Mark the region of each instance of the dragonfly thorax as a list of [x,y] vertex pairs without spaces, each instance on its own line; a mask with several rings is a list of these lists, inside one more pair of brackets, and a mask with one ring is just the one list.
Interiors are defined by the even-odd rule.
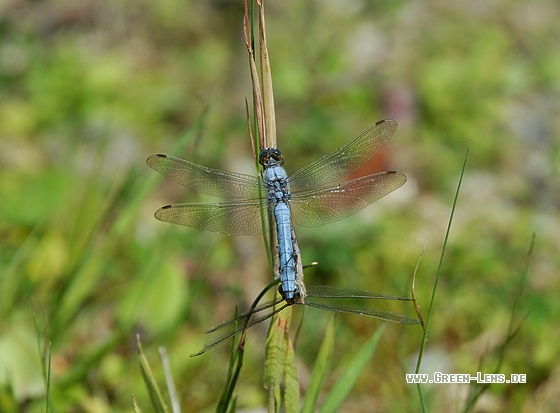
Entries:
[[290,198],[290,190],[285,170],[281,166],[275,165],[268,165],[265,169],[263,175],[263,179],[267,189],[267,196],[269,200],[275,204],[278,202],[287,202]]
[[280,166],[284,163],[284,159],[282,153],[278,149],[272,148],[265,148],[261,153],[259,157],[259,163],[264,166],[268,167],[277,165]]

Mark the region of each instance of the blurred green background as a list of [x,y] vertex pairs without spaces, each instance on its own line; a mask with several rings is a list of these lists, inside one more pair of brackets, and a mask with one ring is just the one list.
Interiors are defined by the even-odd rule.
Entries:
[[[184,144],[179,156],[201,164],[255,174],[246,126],[245,99],[251,97],[247,55],[242,37],[242,0],[6,1],[0,3],[0,398],[6,411],[37,412],[45,403],[33,316],[52,342],[52,398],[58,412],[131,412],[133,392],[147,411],[149,403],[136,360],[135,335],[139,333],[160,382],[164,384],[156,347],[167,347],[184,411],[202,412],[214,410],[225,378],[229,347],[225,344],[198,358],[188,358],[205,342],[204,330],[230,317],[236,303],[244,308],[271,278],[261,237],[229,237],[157,222],[152,213],[161,205],[203,199],[164,179],[145,165],[147,155],[168,152],[180,142]],[[438,0],[389,2],[357,0],[289,1],[267,3],[267,29],[276,103],[279,147],[284,153],[288,172],[340,146],[380,118],[394,118],[401,127],[371,168],[401,170],[410,179],[405,186],[352,218],[317,229],[297,229],[304,262],[319,261],[319,266],[305,272],[307,283],[360,288],[406,296],[417,257],[426,248],[416,283],[416,296],[426,312],[460,170],[469,139],[471,151],[444,264],[424,366],[426,372],[477,373],[481,357],[488,352],[482,372],[492,373],[496,348],[504,338],[532,233],[538,234],[517,321],[531,312],[506,354],[503,373],[527,373],[527,384],[495,385],[479,400],[478,411],[550,412],[559,410],[560,355],[560,180],[560,5],[556,0],[471,2]],[[388,324],[379,349],[342,408],[343,412],[419,411],[417,389],[404,383],[404,373],[413,372],[422,329]],[[265,406],[262,370],[266,325],[250,331],[243,370],[237,390],[239,409]],[[381,324],[365,317],[337,315],[336,357],[326,387],[332,386],[348,361]],[[330,313],[308,308],[297,344],[298,371],[304,392]],[[430,411],[449,411],[464,405],[465,385],[426,385]],[[400,304],[385,307],[412,315],[411,307]]]

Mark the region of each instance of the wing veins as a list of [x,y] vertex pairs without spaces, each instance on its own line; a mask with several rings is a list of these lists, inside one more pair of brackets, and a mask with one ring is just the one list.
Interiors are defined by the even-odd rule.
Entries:
[[382,120],[365,130],[353,139],[338,149],[303,166],[294,172],[289,177],[290,185],[294,191],[302,191],[338,182],[363,165],[379,151],[393,135],[397,128],[397,123],[392,120]]
[[258,198],[260,195],[260,189],[261,181],[259,177],[233,172],[228,172],[199,165],[182,159],[160,154],[147,157],[146,163],[153,169],[167,178],[180,185],[200,193],[202,193],[212,196],[237,199],[246,198]]

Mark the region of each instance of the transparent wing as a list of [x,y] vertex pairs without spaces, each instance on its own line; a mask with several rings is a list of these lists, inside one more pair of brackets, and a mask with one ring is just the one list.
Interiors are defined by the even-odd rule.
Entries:
[[345,288],[340,288],[329,286],[313,286],[307,285],[306,287],[307,297],[334,298],[356,298],[373,299],[390,300],[411,301],[411,299],[409,298],[394,296],[364,290]]
[[[376,308],[366,308],[329,304],[318,303],[307,300],[307,297],[332,298],[356,298],[377,299],[410,301],[411,299],[400,297],[381,294],[364,290],[350,289],[344,289],[328,286],[307,286],[307,294],[304,304],[313,307],[338,312],[358,314],[372,317],[387,321],[411,325],[420,323],[419,319],[410,317],[402,314]],[[200,355],[238,334],[270,318],[290,305],[286,303],[276,309],[236,328],[227,333],[212,339],[205,344],[202,350],[195,354],[192,354],[191,357]],[[240,314],[234,318],[208,330],[207,333],[211,333],[230,325],[241,321],[246,320],[257,313],[270,308],[285,300],[282,298],[278,297],[275,299],[255,306],[247,312]]]
[[335,151],[305,165],[294,172],[289,177],[289,182],[291,189],[295,192],[324,187],[331,184],[341,182],[344,178],[367,162],[371,158],[381,149],[392,136],[397,128],[397,123],[392,120],[381,120],[366,130],[349,142]]
[[231,235],[259,235],[268,230],[268,224],[265,216],[264,222],[261,218],[261,208],[266,208],[264,199],[251,202],[225,203],[204,204],[198,203],[170,205],[165,206],[157,210],[154,215],[156,219],[175,224],[192,227],[204,230]]
[[300,193],[293,193],[289,202],[293,220],[296,224],[306,227],[314,227],[340,220],[357,212],[403,185],[406,181],[406,176],[400,172],[388,171],[370,175],[345,182],[334,187],[326,188]]
[[248,318],[255,314],[269,308],[285,300],[282,298],[278,298],[274,300],[267,301],[241,314],[234,318],[229,320],[209,329],[206,333],[208,334],[216,331],[234,323]]
[[197,353],[189,355],[191,357],[195,357],[202,354],[211,349],[217,346],[232,337],[250,328],[255,325],[260,323],[268,319],[279,312],[289,306],[286,304],[269,313],[258,318],[243,326],[239,327],[231,332],[215,338],[207,342],[204,346],[202,350]]
[[210,168],[195,164],[185,160],[161,154],[157,154],[147,158],[146,163],[153,169],[174,182],[195,191],[209,195],[219,197],[238,199],[252,199],[260,197],[259,188],[260,178],[253,176],[231,172],[227,172]]
[[305,305],[318,308],[337,312],[350,313],[361,315],[368,316],[387,321],[396,322],[396,323],[409,325],[420,324],[420,320],[417,318],[412,318],[403,314],[388,311],[376,308],[363,308],[357,307],[326,304],[322,304],[306,301]]

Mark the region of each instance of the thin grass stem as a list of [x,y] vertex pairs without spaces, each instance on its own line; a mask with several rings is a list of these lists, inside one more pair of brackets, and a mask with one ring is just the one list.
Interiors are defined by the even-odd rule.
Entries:
[[[463,178],[470,148],[470,142],[465,154],[465,155],[454,199],[450,216],[447,227],[441,254],[435,279],[429,306],[428,315],[424,327],[424,331],[416,368],[415,373],[418,374],[420,369],[427,340],[430,323],[435,301],[435,297],[440,276],[444,257],[452,223]],[[422,388],[420,383],[418,383],[417,388],[420,399],[423,412],[427,412],[427,407]]]

